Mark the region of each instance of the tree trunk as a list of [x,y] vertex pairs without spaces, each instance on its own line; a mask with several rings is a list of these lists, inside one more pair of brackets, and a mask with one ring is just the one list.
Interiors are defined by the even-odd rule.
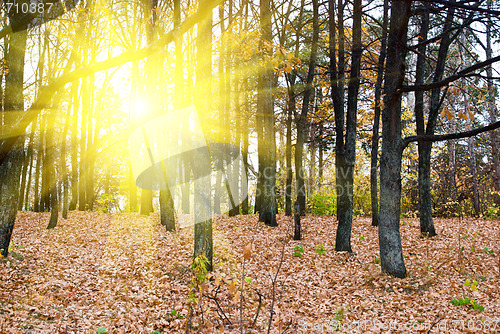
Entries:
[[420,228],[421,233],[426,234],[431,237],[436,235],[432,217],[431,179],[431,156],[432,142],[418,142],[419,160],[419,171],[418,176],[419,194],[419,198]]
[[[219,90],[218,100],[219,114],[219,132],[220,140],[227,144],[228,129],[226,129],[228,113],[226,109],[227,108],[226,99],[226,77],[224,73],[225,70],[229,70],[229,68],[224,66],[224,60],[227,59],[225,55],[225,44],[221,43],[219,47],[218,68]],[[222,189],[226,188],[221,186],[223,179],[221,173],[217,173],[214,195],[214,213],[221,214]],[[221,36],[226,33],[225,32],[224,0],[220,2],[219,9],[219,21]],[[225,158],[221,156],[217,161],[219,161],[221,165],[217,169],[222,169],[225,164],[223,160]],[[225,166],[223,170],[226,170]]]
[[40,199],[40,176],[42,159],[42,155],[43,143],[41,139],[41,135],[43,131],[42,128],[42,121],[43,115],[39,115],[41,125],[40,126],[38,142],[36,156],[36,164],[35,173],[34,180],[35,178],[34,191],[34,212],[41,212]]
[[324,156],[323,158],[325,147],[324,149],[323,136],[324,134],[323,121],[321,121],[318,131],[319,142],[318,153],[318,186],[321,190],[321,188],[323,184],[323,178],[324,160]]
[[318,0],[313,0],[313,34],[309,62],[309,66],[306,80],[301,113],[297,117],[296,121],[297,133],[297,137],[295,151],[295,167],[296,175],[297,201],[300,207],[299,214],[304,215],[305,213],[306,201],[306,192],[304,178],[305,171],[303,165],[303,149],[306,138],[307,130],[307,118],[314,89],[313,85],[318,46],[319,33]]
[[141,189],[141,201],[140,214],[143,215],[148,215],[154,211],[153,208],[152,200],[153,196],[152,194],[152,190],[145,189]]
[[[329,0],[329,46],[330,68],[330,76],[331,94],[335,118],[336,144],[335,150],[336,154],[335,159],[336,180],[338,229],[343,235],[337,232],[340,243],[336,243],[336,250],[346,249],[350,251],[350,233],[347,235],[344,234],[349,227],[345,220],[345,199],[344,188],[345,184],[343,176],[344,166],[345,165],[343,157],[344,147],[344,124],[345,120],[344,105],[345,60],[343,15],[344,5],[342,0],[339,0],[337,4],[337,25],[335,22],[335,4],[334,0]],[[337,60],[336,49],[338,49],[338,63]],[[340,227],[341,223],[343,227]]]
[[286,166],[287,174],[286,178],[285,195],[285,215],[290,216],[292,215],[292,184],[293,180],[292,161],[292,120],[295,113],[296,104],[295,99],[294,83],[290,82],[288,90],[287,120],[286,121]]
[[45,161],[47,177],[48,194],[50,202],[50,206],[47,208],[50,210],[51,214],[47,229],[52,229],[57,226],[59,209],[58,184],[59,184],[56,173],[56,167],[57,147],[55,137],[55,132],[53,124],[56,123],[57,114],[62,96],[62,92],[58,91],[54,99],[53,106],[47,111],[47,125],[45,141],[45,150],[46,152]]
[[36,118],[33,123],[28,147],[29,167],[28,173],[28,177],[25,194],[24,205],[25,210],[28,211],[29,209],[29,199],[30,189],[32,178],[33,167],[34,159],[34,135],[36,131],[38,122],[37,123],[38,118]]
[[[492,166],[494,186],[495,193],[493,197],[496,206],[500,208],[500,161],[499,156],[500,154],[498,133],[497,129],[490,132],[490,142],[492,153]],[[486,67],[488,94],[488,106],[490,122],[491,123],[497,122],[497,110],[495,101],[496,97],[496,90],[493,81],[493,75],[492,66],[491,64]],[[486,59],[488,60],[492,58],[492,41],[491,43],[492,35],[492,21],[491,16],[488,16],[486,39]],[[487,1],[488,8],[491,8],[491,2]]]
[[[449,179],[451,195],[452,202],[457,202],[457,198],[456,175],[456,140],[448,140],[449,150]],[[456,119],[454,115],[451,121],[451,129],[452,133],[456,133]]]
[[62,135],[60,160],[61,164],[62,184],[63,188],[62,209],[62,217],[67,220],[68,208],[68,195],[69,177],[66,164],[66,149],[67,135],[69,127],[71,120],[70,114],[67,115]]
[[[420,222],[420,233],[427,234],[430,238],[436,235],[432,214],[431,181],[431,166],[430,162],[432,146],[432,142],[419,142],[419,200]],[[438,55],[433,80],[434,82],[438,82],[443,78],[448,51],[451,41],[450,36],[454,15],[454,7],[450,6],[445,21],[443,28],[443,33],[439,47]],[[441,106],[441,88],[431,90],[430,104],[428,120],[425,132],[428,135],[433,135],[435,129],[437,116],[439,115],[439,110]],[[423,127],[419,123],[423,122],[423,115],[421,120],[417,119],[417,127]]]
[[130,212],[137,212],[138,210],[137,191],[137,187],[136,182],[133,175],[131,164],[131,162],[129,162],[128,167],[128,171],[129,197],[129,208]]
[[375,87],[375,99],[374,116],[371,149],[370,189],[371,193],[372,221],[372,226],[379,226],[378,189],[378,162],[379,140],[380,115],[384,64],[385,64],[387,37],[388,15],[389,3],[388,5],[388,0],[384,0],[384,4],[382,28],[381,44],[377,67],[377,77]]
[[[185,89],[184,88],[185,83],[183,69],[183,56],[182,52],[183,40],[182,36],[175,39],[175,84],[176,108],[182,108],[184,105]],[[187,175],[187,167],[183,162],[181,167],[183,171],[183,183],[181,187],[181,192],[182,212],[185,214],[189,214],[190,210],[190,195],[189,178]],[[181,21],[181,15],[180,0],[174,0],[174,28],[179,28]],[[184,130],[189,125],[185,123],[180,125]],[[186,145],[183,139],[181,145]]]
[[[270,226],[277,226],[276,215],[275,184],[276,186],[276,150],[275,135],[274,112],[274,99],[273,95],[274,89],[273,70],[270,64],[264,59],[263,67],[259,73],[258,78],[258,87],[257,104],[262,126],[262,132],[258,142],[260,189],[256,190],[261,193],[259,205],[259,220]],[[270,0],[260,0],[260,29],[263,42],[272,43],[271,11]],[[268,49],[267,53],[272,52]]]
[[[288,86],[287,93],[288,97],[287,106],[288,113],[286,123],[286,163],[287,173],[285,195],[285,213],[288,217],[292,215],[292,185],[293,181],[292,158],[292,122],[294,117],[296,117],[296,93],[295,89],[296,75],[293,71],[288,75],[286,77]],[[299,23],[297,27],[295,27],[296,35],[294,55],[298,59],[300,47],[300,38],[303,24]],[[301,4],[297,22],[303,22],[304,0],[301,0]]]
[[[46,157],[45,161],[49,167],[46,170],[48,174],[47,176],[47,180],[49,188],[50,204],[50,208],[51,213],[49,223],[46,229],[52,229],[56,227],[58,220],[58,191],[56,175],[55,171],[56,151],[56,147],[54,137],[54,127],[51,125],[55,123],[55,110],[53,109],[49,111],[49,124],[47,128],[46,137]],[[55,103],[56,107],[59,103]]]
[[391,7],[391,15],[387,46],[387,55],[384,90],[384,107],[382,111],[382,149],[380,167],[380,194],[379,235],[380,255],[382,271],[391,275],[402,278],[406,276],[406,269],[404,264],[400,232],[401,178],[402,145],[401,130],[401,89],[405,75],[405,64],[407,33],[411,6],[411,1],[401,1],[393,0]]
[[76,210],[78,199],[78,175],[79,177],[78,168],[78,145],[77,141],[78,133],[78,121],[79,99],[79,94],[78,89],[79,85],[79,81],[72,83],[72,103],[71,126],[71,144],[72,142],[71,151],[71,200],[69,204],[69,210]]
[[87,87],[87,91],[88,95],[83,106],[88,108],[87,119],[87,140],[86,159],[85,188],[86,207],[89,211],[93,211],[94,199],[94,177],[95,155],[95,148],[94,144],[96,141],[96,135],[98,132],[96,128],[94,131],[94,108],[93,104],[94,88],[92,84],[95,82],[94,75],[88,78],[89,82],[89,86]]
[[167,231],[175,231],[175,212],[173,198],[170,193],[170,189],[160,191],[160,199],[159,197],[160,205],[160,212],[161,224],[165,226]]
[[24,146],[26,145],[25,141],[22,142],[23,150],[22,163],[21,180],[19,193],[18,204],[18,210],[21,211],[23,207],[25,191],[27,175],[28,171],[29,158],[27,150]]
[[87,135],[87,120],[88,110],[85,103],[83,101],[85,98],[87,89],[87,85],[86,80],[82,80],[81,90],[82,92],[82,111],[80,135],[80,156],[79,175],[78,182],[79,180],[79,185],[78,189],[79,193],[79,199],[78,201],[79,205],[78,209],[81,211],[85,211],[87,209],[86,206],[87,201],[86,200],[86,170],[87,158],[86,160],[87,152],[87,147],[86,143]]
[[[202,177],[195,180],[194,185],[194,217],[195,221],[194,234],[194,258],[200,255],[204,255],[207,261],[206,270],[211,271],[213,267],[213,249],[211,207],[211,185],[210,176],[211,164],[208,149],[202,149],[197,156],[197,168],[200,168],[200,175],[209,175],[206,177]],[[197,93],[196,98],[196,107],[202,128],[203,135],[207,138],[208,131],[205,127],[211,113],[210,104],[205,102],[211,97],[212,63],[212,16],[198,24],[197,49],[196,89]],[[199,1],[199,9],[209,5],[206,0]]]
[[[473,204],[474,212],[476,217],[479,217],[480,213],[480,208],[479,187],[477,173],[475,149],[474,148],[474,138],[469,136],[468,141],[468,147],[469,161],[472,178],[472,182]],[[468,125],[471,130],[472,127],[471,123],[469,118],[468,120]]]
[[[362,5],[361,0],[355,0],[353,4],[354,8],[353,15],[352,46],[351,69],[348,87],[348,94],[345,139],[341,138],[344,143],[336,147],[341,148],[336,151],[338,163],[336,167],[337,179],[337,216],[338,222],[335,250],[352,252],[351,243],[351,237],[353,206],[353,185],[355,158],[357,110],[357,104],[360,80],[360,73],[362,49],[361,38],[361,23]],[[343,31],[343,25],[341,25],[338,32]],[[340,40],[343,40],[343,33],[339,34],[341,36]]]
[[[6,160],[0,166],[0,254],[5,257],[8,255],[8,250],[15,221],[17,212],[17,202],[19,198],[19,181],[23,152],[24,147],[19,139],[18,141],[6,156]],[[5,91],[3,116],[5,125],[12,126],[17,123],[24,111],[24,97],[23,93],[24,65],[27,31],[23,31],[11,34],[9,44],[9,49],[6,56],[6,63],[9,69],[8,73],[5,77]]]
[[242,180],[241,195],[243,199],[241,206],[241,213],[245,215],[249,213],[248,183],[248,159],[249,137],[249,130],[248,132],[249,120],[248,122],[250,111],[248,91],[248,78],[245,78],[244,85],[244,114],[242,128],[243,145],[242,148],[242,173],[244,180]]
[[[240,154],[241,138],[241,103],[240,98],[241,94],[238,86],[238,82],[235,78],[233,81],[235,86],[234,101],[234,107],[235,129],[235,136],[234,145]],[[234,216],[240,214],[240,189],[239,185],[240,177],[240,160],[241,159],[237,158],[234,163],[232,177],[232,194],[234,202],[234,207],[229,211],[229,216]]]

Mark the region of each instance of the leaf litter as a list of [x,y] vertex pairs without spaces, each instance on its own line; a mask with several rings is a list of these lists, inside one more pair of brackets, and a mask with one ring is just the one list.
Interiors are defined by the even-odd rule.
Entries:
[[[438,236],[431,239],[420,236],[417,219],[403,219],[401,226],[403,249],[408,276],[401,280],[381,273],[378,246],[378,231],[367,218],[354,218],[352,235],[353,254],[334,251],[336,219],[328,216],[307,216],[302,219],[302,241],[293,241],[293,218],[278,215],[279,227],[271,228],[260,223],[255,215],[229,217],[223,214],[214,217],[214,270],[199,288],[199,302],[193,307],[189,302],[193,240],[193,229],[188,227],[173,233],[166,232],[155,214],[148,217],[137,214],[107,214],[71,211],[67,220],[61,219],[54,230],[45,229],[50,213],[19,212],[14,230],[10,256],[0,262],[0,333],[185,333],[188,317],[193,332],[210,333],[239,333],[241,324],[247,333],[265,333],[267,329],[273,295],[272,280],[280,266],[275,288],[271,333],[329,333],[340,332],[379,333],[389,328],[393,332],[438,332],[445,328],[449,333],[476,332],[500,332],[500,314],[499,233],[498,222],[474,218],[458,219],[435,219]],[[451,300],[472,299],[483,307],[484,311],[461,305],[452,305]],[[294,248],[300,246],[303,250],[302,256],[294,256]],[[240,302],[244,303],[240,324]],[[245,260],[245,272],[242,276],[242,261]]]

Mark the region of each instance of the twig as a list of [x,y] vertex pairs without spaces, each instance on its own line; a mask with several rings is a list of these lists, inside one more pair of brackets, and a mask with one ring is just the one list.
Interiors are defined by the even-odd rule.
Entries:
[[191,327],[191,321],[192,309],[192,305],[190,305],[189,308],[188,315],[186,323],[186,329],[185,333],[188,334]]
[[427,333],[429,334],[434,326],[438,324],[441,320],[439,317],[438,320],[432,324],[430,328]]
[[285,328],[281,334],[284,334],[288,329],[291,325],[293,321],[293,319],[290,319],[289,323],[288,324]]
[[[202,324],[204,324],[204,314],[201,302],[199,304],[199,307],[201,312],[201,316]],[[201,297],[200,296],[200,301],[201,301]]]
[[245,255],[243,256],[242,269],[241,281],[240,290],[240,333],[242,334],[244,333],[243,328],[243,289],[244,285],[245,269]]
[[272,300],[270,310],[270,316],[268,324],[268,329],[267,333],[269,334],[270,333],[273,316],[273,310],[275,301],[276,291],[276,284],[279,272],[284,261],[284,257],[286,242],[286,238],[284,238],[280,261],[276,273],[274,277],[274,279],[272,279]]
[[232,323],[227,316],[221,307],[217,298],[217,294],[219,290],[219,287],[218,287],[213,297],[206,294],[202,295],[204,296],[211,300],[215,301],[216,305],[222,314],[223,316],[223,318],[219,312],[218,312],[224,324],[224,317],[231,326],[232,324]]
[[255,291],[259,297],[259,303],[254,320],[252,324],[252,326],[253,328],[256,324],[261,307],[262,303],[262,294],[256,290]]

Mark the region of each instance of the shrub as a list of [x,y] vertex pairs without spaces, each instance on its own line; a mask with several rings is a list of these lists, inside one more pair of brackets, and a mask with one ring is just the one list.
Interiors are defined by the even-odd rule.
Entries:
[[318,215],[336,215],[337,204],[336,201],[336,195],[331,193],[317,193],[311,196],[310,203],[310,210],[311,214]]

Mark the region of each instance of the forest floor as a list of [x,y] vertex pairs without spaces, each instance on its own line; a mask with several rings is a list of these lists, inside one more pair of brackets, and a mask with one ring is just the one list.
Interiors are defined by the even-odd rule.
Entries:
[[[377,229],[370,226],[370,219],[358,218],[354,220],[352,238],[353,254],[334,252],[336,223],[333,217],[306,216],[302,219],[303,241],[292,241],[292,219],[282,215],[278,216],[279,227],[271,228],[259,223],[255,215],[234,217],[218,216],[214,219],[214,270],[207,281],[196,288],[196,296],[203,295],[197,303],[187,301],[191,292],[193,229],[188,226],[175,233],[165,232],[156,214],[146,217],[135,214],[109,214],[70,212],[69,219],[61,219],[54,230],[46,230],[49,214],[20,212],[15,226],[10,256],[0,261],[0,333],[184,333],[189,322],[193,332],[222,333],[240,332],[240,323],[249,333],[266,333],[273,296],[272,279],[279,268],[274,294],[274,310],[271,333],[334,333],[340,329],[344,332],[440,332],[459,333],[500,332],[499,222],[472,218],[435,220],[438,236],[431,239],[420,236],[418,220],[403,218],[401,226],[403,248],[408,275],[405,279],[395,279],[380,272]],[[478,311],[467,305],[452,305],[451,300],[473,298]],[[246,257],[242,300],[240,294],[242,273],[241,262]],[[259,313],[253,325],[257,309]]]

